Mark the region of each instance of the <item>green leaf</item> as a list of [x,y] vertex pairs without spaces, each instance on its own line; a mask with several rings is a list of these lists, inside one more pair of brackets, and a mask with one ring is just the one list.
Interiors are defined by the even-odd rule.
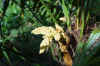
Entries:
[[[96,57],[93,55],[97,55],[100,51],[100,32],[96,30],[94,30],[91,34],[86,44],[85,42],[82,48],[83,49],[80,49],[76,50],[76,54],[73,66],[91,66],[89,65],[92,60],[93,62],[92,58],[93,59]],[[80,44],[77,45],[80,46]],[[95,33],[95,31],[96,31],[96,32]],[[81,51],[81,52],[80,53],[80,51]],[[100,56],[99,55],[99,57],[100,57]]]
[[71,30],[70,20],[69,13],[70,13],[68,8],[65,4],[65,2],[66,1],[62,0],[62,6],[63,12],[66,18],[67,22],[66,21],[69,31]]
[[12,66],[11,62],[7,53],[4,49],[3,52],[4,57],[7,59],[8,64]]
[[18,35],[18,30],[14,29],[12,30],[11,31],[10,36],[13,37],[17,37]]

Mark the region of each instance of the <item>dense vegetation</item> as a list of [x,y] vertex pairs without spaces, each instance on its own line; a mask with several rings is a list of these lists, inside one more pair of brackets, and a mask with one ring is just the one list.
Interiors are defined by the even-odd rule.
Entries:
[[100,18],[100,0],[0,0],[0,66],[95,66],[93,65],[98,66],[100,65]]

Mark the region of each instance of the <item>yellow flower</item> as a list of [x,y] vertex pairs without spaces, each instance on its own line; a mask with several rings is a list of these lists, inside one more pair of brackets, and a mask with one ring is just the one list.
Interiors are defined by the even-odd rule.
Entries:
[[39,27],[33,30],[32,31],[33,34],[42,34],[44,39],[41,43],[40,45],[40,49],[39,54],[41,54],[45,52],[47,48],[48,49],[52,43],[52,39],[54,38],[56,42],[57,41],[59,43],[61,51],[62,51],[66,50],[66,46],[65,45],[64,47],[62,42],[60,42],[61,38],[64,38],[64,41],[65,39],[68,44],[69,42],[68,43],[69,39],[67,35],[65,35],[63,28],[57,24],[55,24],[55,27],[57,28],[43,26],[41,27]]
[[40,49],[39,54],[40,54],[44,53],[46,49],[50,46],[51,39],[47,38],[46,38],[41,42],[40,46]]
[[63,22],[66,22],[67,21],[65,17],[60,17],[59,20]]
[[56,30],[59,34],[59,32],[64,32],[62,27],[57,24],[55,24]]
[[55,33],[54,38],[56,41],[59,41],[61,37],[60,33]]
[[40,34],[44,35],[49,34],[54,31],[54,28],[50,27],[42,26],[43,27],[39,27],[33,30],[32,31],[33,34]]

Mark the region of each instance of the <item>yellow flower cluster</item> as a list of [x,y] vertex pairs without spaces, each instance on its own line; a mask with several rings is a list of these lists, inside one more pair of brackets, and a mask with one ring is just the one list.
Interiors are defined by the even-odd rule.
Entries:
[[[56,42],[57,40],[61,47],[62,45],[61,46],[62,42],[61,44],[60,40],[62,37],[68,42],[69,42],[69,38],[65,35],[63,28],[57,24],[55,24],[55,27],[57,28],[43,26],[41,27],[39,27],[33,30],[32,31],[33,34],[42,34],[44,39],[41,43],[40,45],[40,49],[39,54],[41,54],[45,52],[47,48],[49,48],[52,43],[52,39],[55,39]],[[63,48],[60,49],[63,50]],[[65,48],[64,49],[65,51]]]

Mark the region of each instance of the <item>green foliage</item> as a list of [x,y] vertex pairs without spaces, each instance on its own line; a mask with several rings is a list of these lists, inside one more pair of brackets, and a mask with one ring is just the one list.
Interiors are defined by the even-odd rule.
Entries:
[[[0,56],[3,55],[2,59],[1,57],[0,60],[1,60],[4,59],[5,63],[3,63],[7,66],[8,66],[7,64],[14,66],[16,66],[16,64],[21,62],[22,61],[27,64],[29,64],[28,66],[32,65],[33,66],[47,66],[51,64],[51,66],[53,66],[57,65],[56,60],[57,62],[57,58],[54,56],[55,61],[53,59],[51,58],[51,54],[48,53],[48,52],[43,55],[39,55],[38,53],[39,49],[39,46],[42,40],[42,38],[41,36],[31,35],[31,30],[38,27],[43,26],[54,26],[55,23],[59,23],[63,28],[64,26],[65,30],[74,31],[70,29],[74,26],[70,26],[72,25],[71,17],[75,15],[78,19],[79,20],[78,24],[81,24],[79,28],[80,28],[80,32],[79,35],[81,38],[81,39],[79,38],[78,46],[77,46],[76,50],[76,54],[73,66],[91,65],[95,64],[95,65],[99,63],[100,58],[99,56],[93,57],[96,55],[98,55],[100,49],[99,44],[100,46],[100,41],[96,41],[96,38],[100,38],[100,30],[99,28],[94,30],[91,34],[88,41],[86,43],[82,42],[81,41],[84,36],[84,32],[86,25],[88,25],[89,20],[87,19],[91,18],[89,16],[93,14],[97,15],[100,11],[100,6],[99,8],[100,0],[82,0],[84,1],[78,0],[0,0]],[[58,18],[66,16],[66,23],[61,23],[63,22],[58,20],[60,19]],[[57,52],[59,56],[59,57],[61,61],[61,56],[59,52],[59,48],[57,48]],[[50,53],[54,53],[53,50],[56,46],[55,46],[51,48],[51,52]],[[51,63],[50,64],[47,62],[51,61]],[[15,59],[11,60],[13,59],[11,58],[17,58]],[[1,61],[0,62],[0,64],[2,64]],[[79,50],[83,49],[82,50],[82,51]],[[90,60],[93,59],[93,61]],[[67,25],[67,30],[66,28]],[[92,47],[92,51],[91,49]],[[25,66],[24,64],[23,66]],[[49,55],[46,55],[47,54]],[[84,58],[85,57],[87,58]],[[45,58],[47,59],[44,59]],[[59,62],[59,59],[58,60]],[[81,62],[78,62],[79,61]],[[43,64],[44,63],[46,64]]]
[[73,66],[85,66],[83,65],[87,66],[94,65],[98,66],[99,64],[97,63],[100,63],[100,58],[99,60],[100,54],[99,55],[100,47],[100,31],[98,30],[99,31],[95,30],[91,33],[91,34],[87,42],[83,44],[81,43],[79,43],[77,48],[78,48],[76,51],[76,56],[74,61]]
[[70,13],[69,8],[72,7],[72,4],[69,4],[69,2],[67,2],[67,7],[65,4],[64,0],[62,0],[62,6],[61,4],[63,11],[63,12],[67,20],[67,23],[66,21],[69,31],[71,30],[71,24],[69,23],[71,23],[70,19],[69,15],[70,17]]

